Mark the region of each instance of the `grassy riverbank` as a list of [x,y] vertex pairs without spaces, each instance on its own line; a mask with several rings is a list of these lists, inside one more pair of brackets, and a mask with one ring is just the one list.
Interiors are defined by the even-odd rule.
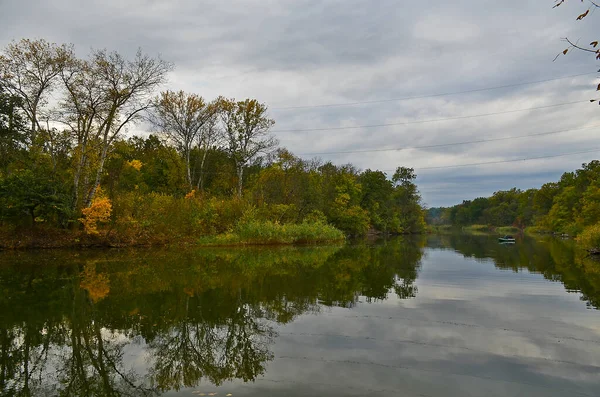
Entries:
[[343,232],[328,224],[320,222],[305,222],[298,224],[280,224],[269,221],[252,221],[237,224],[232,230],[216,234],[197,235],[176,233],[170,234],[164,232],[158,233],[135,233],[131,230],[125,231],[116,228],[108,229],[93,235],[88,234],[82,231],[49,228],[42,225],[38,227],[22,229],[11,227],[5,227],[0,230],[0,249],[10,250],[19,249],[85,248],[99,247],[110,248],[164,246],[226,246],[249,245],[282,245],[327,243],[345,241],[345,236]]
[[513,227],[498,227],[486,225],[482,225],[474,224],[476,225],[462,226],[464,227],[448,225],[429,226],[428,231],[433,234],[464,233],[476,235],[497,235],[518,234],[523,232],[519,228]]
[[[500,236],[505,235],[516,235],[525,234],[530,236],[549,235],[559,235],[540,227],[528,227],[523,230],[515,227],[496,227],[485,225],[476,225],[466,226],[462,227],[450,225],[428,225],[428,231],[430,234],[449,235],[447,234],[464,233],[474,235],[489,236],[496,235]],[[596,224],[585,228],[583,232],[575,236],[568,236],[575,238],[578,247],[583,250],[592,251],[597,252],[600,248],[600,224]]]
[[288,244],[302,244],[332,242],[343,241],[345,237],[344,233],[330,225],[319,222],[281,225],[270,221],[264,222],[254,222],[241,223],[236,226],[235,230],[214,236],[208,236],[198,239],[201,245],[217,246],[226,245],[265,245]]

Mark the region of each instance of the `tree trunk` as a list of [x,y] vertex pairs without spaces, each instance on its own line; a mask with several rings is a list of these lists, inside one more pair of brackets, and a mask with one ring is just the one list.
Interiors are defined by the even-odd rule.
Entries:
[[14,106],[12,98],[10,102],[8,125],[9,136],[12,137],[14,126]]
[[36,138],[36,135],[39,124],[37,118],[37,108],[39,101],[41,93],[38,93],[38,94],[34,101],[32,105],[31,116],[31,144],[33,145]]
[[77,146],[80,147],[81,153],[79,154],[79,158],[74,174],[74,180],[73,178],[74,185],[74,189],[72,201],[72,210],[76,211],[79,204],[79,191],[81,175],[87,159],[86,150],[87,152],[87,138],[84,136],[82,139],[80,135],[78,138]]
[[186,165],[186,171],[187,179],[190,191],[193,189],[193,185],[191,173],[190,160],[190,151],[189,147],[185,149]]
[[204,182],[203,171],[207,154],[207,149],[205,149],[202,158],[200,166],[199,176],[197,185],[197,189],[200,191],[204,191]]
[[237,194],[238,198],[241,198],[242,197],[243,177],[243,165],[239,164],[238,167],[237,173],[238,175],[238,183]]
[[[111,383],[109,373],[107,369],[103,358],[104,348],[104,343],[101,332],[100,325],[98,321],[94,321],[94,331],[96,339],[97,353],[96,361],[96,365],[94,365],[94,360],[92,360],[92,363],[101,377],[104,385],[104,390],[107,395],[116,394]],[[94,356],[93,355],[91,347],[88,347],[90,356]]]
[[85,160],[84,156],[82,153],[78,162],[76,169],[74,173],[73,187],[74,187],[72,202],[72,209],[75,210],[77,209],[79,197],[79,187],[81,174]]
[[24,395],[27,396],[31,395],[29,385],[30,375],[29,371],[30,351],[30,337],[28,327],[26,324],[25,328],[24,345],[25,345],[23,361],[24,382],[23,391],[22,389]]
[[88,195],[85,204],[85,208],[90,206],[95,195],[98,187],[100,184],[103,171],[104,164],[107,156],[109,143],[105,143],[102,151],[99,166],[96,173],[96,177],[93,185]]
[[32,144],[35,139],[36,129],[36,124],[35,117],[36,117],[35,113],[32,114],[31,127],[31,134]]

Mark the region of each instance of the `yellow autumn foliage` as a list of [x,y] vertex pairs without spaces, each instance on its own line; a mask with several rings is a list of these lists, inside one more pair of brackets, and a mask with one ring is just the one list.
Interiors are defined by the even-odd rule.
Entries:
[[109,198],[105,197],[98,197],[94,199],[89,207],[82,210],[83,217],[78,220],[84,225],[84,230],[87,234],[94,235],[98,235],[98,223],[105,223],[109,221],[112,213],[112,204]]
[[110,280],[106,274],[97,272],[95,263],[91,262],[86,264],[82,273],[82,278],[80,283],[80,287],[88,292],[90,299],[95,303],[105,298],[110,291]]
[[139,160],[135,159],[128,162],[126,163],[130,166],[138,171],[140,171],[143,165],[143,163]]

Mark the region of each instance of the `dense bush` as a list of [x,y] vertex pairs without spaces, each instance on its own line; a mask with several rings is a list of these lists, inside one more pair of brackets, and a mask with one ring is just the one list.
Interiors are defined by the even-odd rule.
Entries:
[[600,223],[585,228],[578,238],[578,242],[586,249],[600,249]]
[[275,222],[251,220],[251,221],[240,221],[233,231],[218,236],[201,239],[201,243],[209,245],[248,244],[281,244],[327,242],[340,241],[344,240],[344,234],[333,226],[318,222],[304,222],[296,224],[280,224]]
[[220,200],[214,197],[209,198],[195,197],[179,197],[160,193],[138,194],[134,192],[117,196],[113,201],[114,222],[113,226],[118,235],[133,240],[167,240],[171,241],[180,238],[187,238],[224,233],[231,230],[244,213],[247,204],[238,199]]
[[61,184],[40,172],[34,172],[30,170],[20,170],[4,177],[0,174],[0,222],[4,221],[14,224],[23,224],[50,223],[62,225],[66,225],[71,212],[69,206],[69,197]]

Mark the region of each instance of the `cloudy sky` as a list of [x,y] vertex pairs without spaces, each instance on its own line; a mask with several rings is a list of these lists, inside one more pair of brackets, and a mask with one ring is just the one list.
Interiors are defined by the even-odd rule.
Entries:
[[[522,188],[537,187],[600,156],[600,108],[586,101],[600,96],[594,91],[598,81],[598,63],[591,54],[573,52],[552,61],[566,46],[560,38],[567,37],[585,44],[600,37],[598,12],[579,22],[575,20],[587,4],[572,0],[553,10],[553,0],[469,0],[424,2],[383,0],[169,0],[82,0],[0,0],[0,46],[24,37],[74,43],[79,54],[84,57],[92,48],[108,48],[132,56],[138,47],[151,54],[159,54],[176,65],[167,88],[194,92],[210,99],[220,95],[242,99],[250,96],[268,104],[276,124],[274,131],[282,145],[305,158],[320,157],[338,164],[351,162],[362,169],[379,169],[391,173],[398,165],[414,167],[425,203],[431,206],[449,205],[515,186]],[[514,162],[510,160],[567,154],[571,155]],[[495,164],[450,167],[490,162]],[[473,141],[484,141],[458,145],[445,145]],[[544,83],[514,85],[550,80]]]

